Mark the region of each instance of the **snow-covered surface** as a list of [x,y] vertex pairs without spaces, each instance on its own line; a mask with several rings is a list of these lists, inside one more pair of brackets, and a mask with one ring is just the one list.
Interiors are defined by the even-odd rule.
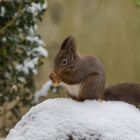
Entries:
[[133,106],[126,103],[120,102],[102,102],[96,101],[90,100],[92,101],[78,102],[74,101],[71,99],[50,99],[32,108],[10,132],[6,139],[7,140],[140,140],[140,113],[139,109],[138,109]]

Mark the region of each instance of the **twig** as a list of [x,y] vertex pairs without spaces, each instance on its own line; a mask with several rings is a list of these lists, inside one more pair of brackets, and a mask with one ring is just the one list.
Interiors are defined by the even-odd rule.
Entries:
[[4,27],[3,26],[1,30],[0,28],[0,34],[3,34],[6,30],[6,29],[14,24],[17,18],[21,13],[23,2],[23,0],[20,2],[19,8],[17,14],[17,16],[13,17],[14,18],[10,21],[8,21]]

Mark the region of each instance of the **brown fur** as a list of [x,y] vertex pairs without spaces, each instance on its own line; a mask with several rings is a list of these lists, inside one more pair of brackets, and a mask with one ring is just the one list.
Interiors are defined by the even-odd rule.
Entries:
[[[80,92],[79,96],[77,97],[74,96],[69,94],[71,98],[75,99],[73,100],[83,101],[86,99],[100,99],[118,101],[123,101],[134,105],[138,107],[139,107],[140,103],[140,84],[129,83],[125,83],[112,86],[108,87],[105,90],[105,74],[103,66],[101,62],[97,57],[93,56],[83,56],[81,57],[77,54],[75,41],[71,36],[67,38],[66,38],[62,44],[60,49],[55,58],[54,63],[54,71],[61,80],[65,83],[69,85],[73,85],[81,83]],[[63,60],[64,60],[67,59],[67,64],[65,65],[62,64]]]
[[107,87],[104,93],[104,100],[118,101],[122,101],[135,105],[136,107],[140,107],[140,84],[130,83],[121,83],[123,84],[112,85],[114,86]]

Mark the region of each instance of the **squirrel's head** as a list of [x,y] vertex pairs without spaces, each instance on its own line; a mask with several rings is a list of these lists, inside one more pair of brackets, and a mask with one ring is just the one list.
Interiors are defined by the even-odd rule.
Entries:
[[78,56],[76,52],[76,46],[74,38],[71,36],[70,36],[66,38],[63,42],[58,53],[57,54],[54,61],[54,72],[57,74],[64,74],[62,73],[70,72],[74,71],[75,67],[75,60],[76,60]]

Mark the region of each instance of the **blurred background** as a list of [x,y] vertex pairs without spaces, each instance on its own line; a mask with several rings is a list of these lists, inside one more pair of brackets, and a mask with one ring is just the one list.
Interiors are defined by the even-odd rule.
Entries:
[[[53,60],[56,54],[59,49],[62,42],[67,36],[71,35],[75,37],[77,44],[77,49],[80,55],[95,55],[100,58],[105,67],[106,75],[106,85],[108,85],[125,82],[135,82],[140,83],[140,6],[140,0],[116,0],[118,1],[110,0],[91,0],[93,1],[85,0],[47,0],[48,5],[47,10],[41,13],[42,21],[37,21],[38,27],[37,32],[42,39],[46,45],[42,46],[46,48],[49,57],[44,56],[43,63],[39,69],[37,74],[32,72],[33,81],[36,88],[32,92],[37,94],[39,97],[40,92],[44,95],[43,99],[39,100],[37,96],[37,103],[47,98],[62,97],[66,97],[65,91],[61,88],[58,89],[54,89],[49,82],[45,82],[49,80],[48,76],[52,70],[53,64]],[[11,127],[13,127],[17,121],[30,107],[26,109],[22,109],[20,117],[17,117],[12,124],[7,123],[5,127],[1,129],[9,128],[5,133],[3,131],[2,135],[8,132]],[[42,90],[42,85],[43,87],[45,91]],[[2,107],[3,109],[4,104],[3,102]],[[47,92],[48,94],[43,93]],[[48,90],[48,86],[50,87]],[[59,93],[55,92],[59,91]]]
[[102,61],[106,70],[106,74],[107,84],[113,84],[123,82],[140,82],[140,27],[140,8],[136,7],[136,6],[133,0],[119,0],[115,1],[111,0],[94,0],[90,1],[82,0],[73,0],[69,1],[63,0],[48,0],[49,7],[44,17],[43,21],[40,25],[39,31],[47,45],[46,47],[49,52],[49,56],[44,66],[40,70],[40,72],[36,79],[37,86],[40,86],[48,77],[48,71],[50,74],[53,59],[61,44],[64,39],[69,35],[73,35],[77,42],[77,49],[80,54],[85,55],[89,54],[98,56]]

